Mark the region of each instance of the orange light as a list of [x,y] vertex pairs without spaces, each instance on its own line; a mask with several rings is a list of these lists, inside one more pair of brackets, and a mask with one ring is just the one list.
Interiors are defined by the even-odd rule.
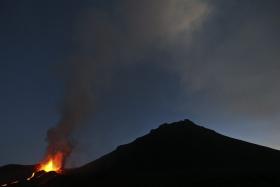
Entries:
[[33,172],[31,176],[27,178],[28,181],[32,179],[35,175],[35,172]]
[[[53,171],[57,173],[61,173],[63,168],[64,157],[63,153],[59,152],[55,153],[57,154],[52,155],[48,155],[46,159],[38,166],[35,172],[33,172],[31,176],[25,179],[28,181],[29,181],[33,178],[34,178],[37,172],[42,171],[49,172]],[[19,181],[14,181],[8,184],[0,184],[0,187],[7,187],[7,186],[19,183]],[[40,177],[41,175],[37,176]]]
[[47,172],[54,171],[58,173],[61,173],[62,171],[63,155],[63,154],[59,152],[54,155],[51,155],[47,157],[46,161],[45,161],[41,164],[39,165],[38,170],[39,171],[43,171]]

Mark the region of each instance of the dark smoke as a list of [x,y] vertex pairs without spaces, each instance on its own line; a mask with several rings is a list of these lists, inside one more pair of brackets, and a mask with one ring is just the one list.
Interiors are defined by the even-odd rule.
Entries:
[[88,116],[91,112],[93,107],[93,96],[91,87],[89,74],[87,74],[88,71],[83,68],[88,68],[80,61],[76,63],[71,63],[71,71],[66,82],[65,92],[63,104],[61,110],[61,118],[57,125],[49,130],[47,134],[48,147],[47,148],[47,155],[54,155],[59,152],[63,153],[64,161],[68,158],[72,151],[74,147],[73,138],[72,140],[73,132],[82,125],[83,125],[86,120]]
[[75,56],[71,61],[66,63],[68,72],[65,93],[63,103],[61,110],[61,118],[57,125],[48,131],[47,138],[48,143],[47,154],[55,155],[58,152],[62,152],[66,161],[75,147],[73,141],[73,133],[83,125],[88,117],[92,112],[94,107],[93,96],[94,95],[93,88],[95,84],[103,84],[111,78],[112,74],[112,68],[139,62],[139,57],[156,46],[156,48],[165,48],[173,42],[178,39],[178,35],[182,35],[187,41],[193,30],[201,24],[209,12],[208,4],[202,1],[188,0],[145,0],[141,1],[135,0],[124,0],[117,3],[114,10],[95,9],[90,9],[86,14],[82,16],[77,27],[79,29],[76,43],[77,49]]

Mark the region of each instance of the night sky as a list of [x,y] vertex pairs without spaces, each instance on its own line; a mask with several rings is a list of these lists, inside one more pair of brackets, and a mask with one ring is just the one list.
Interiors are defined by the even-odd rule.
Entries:
[[127,143],[145,134],[162,123],[176,121],[188,118],[196,123],[229,136],[278,149],[280,149],[280,99],[280,41],[280,4],[278,0],[135,0],[79,0],[74,1],[68,0],[40,1],[36,0],[1,0],[0,5],[0,161],[0,166],[11,163],[24,164],[34,164],[42,159],[47,145],[46,140],[47,131],[63,119],[72,121],[73,114],[78,113],[79,117],[71,134],[75,147],[67,166],[77,166],[93,160],[111,151],[121,144]]

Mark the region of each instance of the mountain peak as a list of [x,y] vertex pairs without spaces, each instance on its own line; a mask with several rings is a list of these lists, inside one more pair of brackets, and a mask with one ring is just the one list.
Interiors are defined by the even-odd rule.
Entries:
[[[280,152],[276,150],[242,141],[219,134],[214,131],[198,125],[187,119],[172,123],[165,123],[154,129],[149,133],[139,138],[128,144],[122,145],[112,152],[84,166],[72,170],[50,181],[47,186],[151,186],[181,186],[178,184],[186,184],[183,186],[251,186],[247,184],[255,184],[252,186],[272,186],[269,184],[275,184],[280,185],[279,175],[280,171]],[[270,181],[271,177],[274,181]]]
[[194,181],[184,181],[184,183],[196,184],[196,182],[210,179],[215,181],[218,178],[228,177],[227,179],[232,180],[225,183],[226,184],[230,183],[235,184],[236,180],[241,176],[258,175],[265,175],[270,172],[279,173],[280,164],[277,163],[280,157],[280,152],[272,149],[239,140],[222,135],[204,127],[197,125],[188,119],[172,123],[164,123],[157,128],[150,131],[150,133],[138,138],[131,143],[119,146],[116,150],[81,168],[80,171],[87,173],[91,176],[105,176],[108,178],[117,176],[124,180],[134,181],[135,179],[150,181],[152,176],[154,181],[166,180],[166,177],[176,181],[178,177],[183,180],[187,178]]
[[156,129],[150,130],[152,131],[156,131],[154,130],[161,131],[168,130],[173,131],[178,130],[178,131],[182,130],[189,131],[208,131],[215,132],[215,131],[208,129],[202,126],[200,126],[196,124],[190,120],[189,119],[185,119],[177,122],[169,123],[165,123],[161,125]]
[[188,119],[172,123],[167,123],[161,124],[158,128],[154,129],[153,129],[146,135],[136,139],[136,140],[131,143],[139,142],[143,142],[146,139],[152,142],[154,141],[161,140],[161,142],[165,140],[172,142],[175,142],[180,143],[180,141],[188,142],[189,141],[194,141],[195,139],[199,140],[205,137],[209,138],[215,136],[222,136],[214,131],[198,125]]

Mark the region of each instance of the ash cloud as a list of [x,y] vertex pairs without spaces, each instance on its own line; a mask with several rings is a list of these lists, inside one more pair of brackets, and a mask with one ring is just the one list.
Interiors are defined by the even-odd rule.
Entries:
[[[208,103],[214,106],[217,111],[226,111],[230,114],[237,117],[243,117],[247,119],[262,120],[272,120],[277,117],[279,110],[278,96],[280,91],[280,88],[275,81],[279,76],[279,57],[278,50],[280,46],[276,41],[279,39],[279,26],[276,19],[279,15],[278,11],[274,8],[278,3],[274,1],[263,2],[259,1],[253,2],[247,1],[243,2],[239,1],[234,1],[230,4],[226,4],[221,1],[216,1],[215,6],[215,12],[210,19],[207,25],[200,31],[196,40],[198,46],[189,49],[197,55],[188,55],[183,58],[192,59],[193,63],[183,63],[179,59],[178,72],[183,71],[189,75],[182,77],[188,90],[194,90],[194,94],[201,92],[207,93],[207,99]],[[187,67],[191,64],[190,68]]]
[[200,1],[188,0],[184,1],[178,0],[146,0],[142,1],[134,0],[124,0],[116,3],[114,10],[91,9],[85,14],[81,16],[81,21],[78,25],[77,38],[76,42],[77,50],[73,58],[67,63],[68,75],[66,81],[65,94],[63,104],[61,110],[61,118],[56,126],[48,131],[48,154],[54,154],[59,151],[63,152],[66,160],[71,153],[74,147],[72,140],[74,132],[85,124],[88,115],[92,113],[94,106],[93,88],[97,85],[103,84],[109,81],[115,66],[126,66],[124,65],[139,63],[139,56],[145,54],[152,48],[164,47],[173,42],[175,38],[179,39],[177,35],[190,35],[193,29],[200,25],[208,11],[207,3]]
[[[147,56],[153,60],[148,61],[166,70],[172,72],[180,77],[181,85],[186,94],[182,99],[193,100],[193,104],[197,106],[194,110],[198,112],[205,109],[225,112],[229,114],[233,113],[237,116],[248,116],[254,118],[265,118],[274,114],[278,114],[278,104],[277,100],[280,90],[275,81],[278,77],[279,45],[273,36],[278,36],[279,27],[276,20],[270,20],[272,14],[277,14],[275,9],[268,15],[264,14],[273,8],[273,2],[264,3],[265,7],[259,0],[255,3],[249,2],[234,1],[230,3],[217,0],[210,1],[200,0],[123,0],[111,2],[111,6],[87,8],[77,20],[75,40],[76,50],[70,61],[66,63],[68,74],[66,84],[65,96],[61,112],[61,119],[56,127],[48,132],[49,151],[64,150],[69,155],[73,149],[72,139],[73,133],[83,125],[94,109],[94,91],[113,84],[115,70],[140,64],[147,63],[143,59]],[[163,54],[169,58],[158,60],[157,54]],[[190,104],[185,102],[185,109],[189,110]]]
[[55,127],[50,129],[47,134],[48,147],[47,148],[47,155],[54,155],[59,152],[64,154],[64,158],[63,162],[65,162],[72,152],[74,147],[73,132],[81,127],[85,122],[88,116],[91,112],[93,108],[93,93],[91,85],[90,74],[87,70],[88,67],[80,61],[78,66],[74,63],[71,64],[72,68],[70,73],[66,80],[65,87],[64,95],[64,99],[62,103],[61,112],[61,117],[58,123]]

